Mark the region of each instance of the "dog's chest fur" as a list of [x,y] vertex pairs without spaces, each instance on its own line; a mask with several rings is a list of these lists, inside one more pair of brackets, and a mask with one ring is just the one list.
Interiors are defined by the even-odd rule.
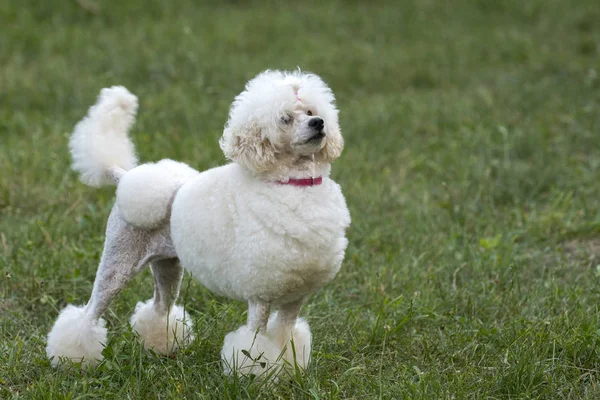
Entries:
[[333,278],[340,268],[347,242],[345,231],[351,220],[339,185],[325,177],[322,185],[311,187],[297,187],[262,182],[251,177],[236,164],[208,170],[184,185],[178,193],[173,204],[171,219],[171,231],[174,245],[183,266],[193,273],[207,288],[217,293],[239,299],[258,298],[276,303],[294,301],[319,288]]

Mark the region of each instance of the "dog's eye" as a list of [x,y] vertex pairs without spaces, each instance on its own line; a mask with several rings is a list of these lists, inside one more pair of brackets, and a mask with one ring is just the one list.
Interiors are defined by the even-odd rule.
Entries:
[[313,114],[311,110],[308,110],[307,113],[307,115],[312,116]]
[[285,115],[280,118],[281,123],[286,124],[286,125],[291,123],[293,121],[293,117],[290,115]]

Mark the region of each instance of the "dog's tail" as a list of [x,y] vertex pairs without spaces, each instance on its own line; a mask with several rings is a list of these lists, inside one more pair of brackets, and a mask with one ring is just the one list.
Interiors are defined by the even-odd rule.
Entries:
[[121,86],[102,89],[96,104],[89,109],[87,116],[77,124],[70,139],[69,146],[73,160],[72,168],[80,174],[80,179],[86,184],[97,187],[105,185],[118,183],[122,175],[127,171],[135,167],[137,163],[134,146],[128,136],[128,132],[135,120],[138,104],[137,97]]

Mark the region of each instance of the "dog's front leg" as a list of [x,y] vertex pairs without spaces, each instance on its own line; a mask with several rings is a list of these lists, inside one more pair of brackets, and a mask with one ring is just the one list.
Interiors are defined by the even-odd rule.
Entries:
[[302,318],[297,317],[304,302],[304,299],[296,302],[281,305],[279,310],[270,318],[267,329],[267,334],[280,349],[285,349],[284,359],[292,365],[297,365],[304,369],[308,366],[311,350],[311,334],[308,323]]
[[248,301],[248,311],[247,324],[226,335],[221,355],[225,374],[239,373],[245,375],[268,376],[272,371],[277,372],[282,364],[281,352],[282,348],[276,345],[267,334],[267,327],[270,311],[270,306],[268,302],[257,299]]
[[250,330],[256,332],[260,332],[264,333],[266,330],[270,312],[270,305],[268,302],[260,300],[250,300],[248,303],[248,308],[247,325]]

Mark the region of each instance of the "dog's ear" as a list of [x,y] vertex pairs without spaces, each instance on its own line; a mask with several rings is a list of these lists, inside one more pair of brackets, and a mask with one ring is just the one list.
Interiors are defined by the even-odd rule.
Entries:
[[317,155],[317,158],[323,161],[330,163],[332,162],[340,156],[344,147],[344,140],[341,134],[340,128],[336,123],[332,129],[330,129],[326,136],[326,143],[323,149],[321,149]]
[[230,126],[225,127],[223,136],[220,141],[220,146],[227,158],[240,164],[255,172],[265,172],[271,169],[276,163],[276,149],[269,139],[263,136],[260,128],[253,124],[248,124],[241,127],[234,128]]

